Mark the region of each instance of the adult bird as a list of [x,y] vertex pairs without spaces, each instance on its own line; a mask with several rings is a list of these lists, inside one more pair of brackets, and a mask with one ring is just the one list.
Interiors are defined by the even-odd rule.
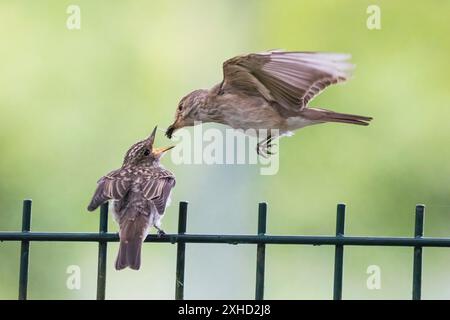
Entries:
[[222,82],[209,89],[202,89],[191,92],[180,101],[175,116],[175,121],[167,128],[166,135],[170,138],[177,129],[187,126],[191,126],[199,122],[215,122],[227,125],[233,128],[246,130],[253,129],[257,133],[263,131],[269,133],[258,143],[257,152],[264,155],[272,154],[270,150],[272,140],[277,136],[289,134],[293,131],[309,125],[330,122],[346,123],[366,126],[372,118],[363,116],[336,112],[322,108],[307,106],[310,101],[329,85],[345,81],[349,78],[353,65],[348,62],[350,55],[335,53],[270,51],[238,56],[223,62],[223,78]]
[[165,233],[161,228],[161,221],[172,189],[175,185],[175,176],[160,164],[160,160],[164,153],[174,147],[158,148],[153,148],[157,128],[156,127],[147,139],[135,143],[127,152],[121,168],[113,171],[102,177],[98,182],[98,186],[88,207],[88,211],[92,211],[108,200],[113,200],[114,217],[119,225],[120,246],[115,265],[116,270],[120,270],[129,267],[137,271],[141,264],[141,248],[150,228],[155,227],[158,231],[159,236]]

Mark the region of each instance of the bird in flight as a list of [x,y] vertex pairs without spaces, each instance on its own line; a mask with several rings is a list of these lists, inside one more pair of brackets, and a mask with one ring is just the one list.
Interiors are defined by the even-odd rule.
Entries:
[[161,228],[161,221],[172,189],[175,185],[175,176],[160,164],[160,160],[164,153],[174,147],[158,148],[153,148],[157,127],[147,139],[135,143],[126,153],[122,167],[109,173],[101,178],[98,182],[97,188],[88,207],[88,211],[93,211],[103,203],[109,200],[113,200],[114,217],[119,226],[120,245],[115,267],[118,271],[127,267],[136,270],[140,269],[141,259],[141,248],[150,228],[155,227],[158,231],[158,237],[165,233]]
[[209,89],[202,89],[191,92],[181,100],[176,111],[175,120],[167,129],[166,134],[170,139],[176,130],[186,126],[191,126],[199,122],[214,122],[227,125],[233,128],[246,130],[254,128],[259,138],[258,131],[265,130],[264,139],[258,142],[257,149],[258,154],[265,156],[272,154],[270,150],[274,138],[284,135],[289,135],[293,131],[310,125],[329,122],[346,123],[367,126],[372,118],[370,117],[336,112],[322,108],[314,107],[309,107],[308,103],[323,90],[330,85],[345,81],[349,79],[353,65],[348,62],[350,55],[337,53],[269,51],[238,56],[223,62],[223,81]]

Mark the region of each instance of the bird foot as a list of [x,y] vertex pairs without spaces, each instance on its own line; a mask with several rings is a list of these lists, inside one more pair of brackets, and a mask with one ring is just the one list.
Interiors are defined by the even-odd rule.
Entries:
[[159,238],[165,235],[166,235],[165,231],[159,228],[157,228],[157,237]]
[[262,142],[257,144],[257,154],[267,159],[268,158],[272,155],[276,154],[276,153],[271,151],[271,149],[274,145],[275,146],[277,145],[270,142],[272,141],[267,141],[269,142]]

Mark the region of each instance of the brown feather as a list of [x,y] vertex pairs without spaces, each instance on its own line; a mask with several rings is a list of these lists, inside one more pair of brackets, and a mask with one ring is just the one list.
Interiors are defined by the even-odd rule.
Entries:
[[125,174],[124,168],[122,168],[111,172],[99,180],[97,188],[88,207],[88,211],[93,211],[99,206],[106,201],[112,199],[120,200],[126,195],[131,185],[132,180],[130,176]]
[[239,56],[228,60],[223,64],[224,79],[221,89],[225,91],[233,91],[238,90],[247,94],[262,96],[269,102],[275,102],[284,108],[298,110],[306,107],[309,101],[329,85],[347,80],[350,76],[350,70],[354,67],[346,61],[351,57],[345,54],[308,52],[294,52],[272,51],[262,53]]
[[[149,215],[137,214],[133,215],[129,211],[126,218],[120,224],[120,246],[115,265],[116,270],[120,270],[129,267],[134,270],[139,270],[141,263],[141,250],[142,244],[148,232],[149,224]],[[128,216],[136,216],[133,218],[128,218]]]
[[350,114],[339,113],[332,111],[320,108],[308,108],[302,111],[301,116],[309,120],[320,122],[336,122],[353,124],[367,126],[373,118],[371,117],[362,116]]

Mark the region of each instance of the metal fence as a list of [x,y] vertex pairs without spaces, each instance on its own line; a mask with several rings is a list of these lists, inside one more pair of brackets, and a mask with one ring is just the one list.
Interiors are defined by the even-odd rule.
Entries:
[[[423,238],[424,220],[424,205],[417,205],[415,212],[415,228],[414,237],[356,237],[344,235],[345,223],[345,204],[337,204],[336,236],[310,236],[294,235],[288,236],[266,235],[267,203],[260,203],[258,210],[258,226],[257,235],[226,235],[186,234],[187,212],[188,202],[180,202],[179,207],[178,234],[169,234],[159,237],[155,235],[148,235],[145,242],[153,242],[177,244],[175,299],[183,299],[184,295],[185,261],[185,253],[186,243],[214,243],[243,244],[256,244],[256,278],[255,299],[260,300],[264,299],[265,257],[265,251],[266,245],[288,244],[299,245],[331,245],[335,247],[333,299],[342,300],[344,251],[344,246],[386,246],[413,247],[413,264],[412,299],[417,300],[421,299],[422,265],[422,253],[423,247],[450,247],[450,238]],[[108,233],[107,229],[108,221],[108,204],[103,204],[100,209],[99,233],[64,233],[30,232],[32,200],[23,200],[22,232],[0,232],[0,241],[21,241],[19,288],[18,298],[22,300],[27,299],[28,274],[29,265],[30,241],[45,241],[98,242],[97,299],[105,299],[107,242],[118,242],[119,238],[117,233]]]

